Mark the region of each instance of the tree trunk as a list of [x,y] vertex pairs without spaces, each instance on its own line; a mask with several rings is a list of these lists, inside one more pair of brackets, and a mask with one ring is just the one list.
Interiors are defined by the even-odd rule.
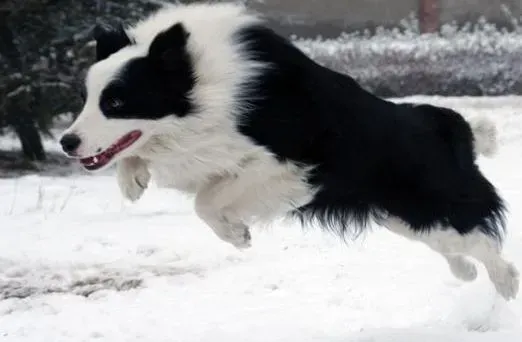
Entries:
[[22,120],[24,121],[13,122],[12,125],[16,132],[20,140],[22,146],[22,150],[24,155],[28,160],[35,161],[42,161],[46,159],[46,157],[42,142],[41,137],[35,125],[33,120]]
[[[46,157],[42,141],[35,122],[33,113],[31,113],[32,101],[31,94],[25,91],[22,91],[11,98],[5,98],[3,108],[7,124],[13,128],[17,134],[21,143],[23,153],[25,158],[32,161],[43,161]],[[7,16],[9,12],[0,6],[0,17],[1,21],[0,28],[0,52],[7,62],[13,71],[24,73],[24,67],[20,53],[16,44],[14,35],[8,24]],[[22,86],[15,81],[14,88]],[[10,89],[10,84],[6,84],[6,88]]]
[[440,7],[439,0],[419,0],[419,11],[418,18],[419,16],[420,29],[422,33],[432,33],[438,31],[440,23],[439,22],[439,11]]

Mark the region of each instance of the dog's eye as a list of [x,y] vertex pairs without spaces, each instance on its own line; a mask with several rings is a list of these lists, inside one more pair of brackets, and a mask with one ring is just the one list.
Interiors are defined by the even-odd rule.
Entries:
[[108,100],[106,104],[108,108],[113,109],[118,109],[122,107],[124,103],[123,100],[122,100],[118,98],[112,98]]

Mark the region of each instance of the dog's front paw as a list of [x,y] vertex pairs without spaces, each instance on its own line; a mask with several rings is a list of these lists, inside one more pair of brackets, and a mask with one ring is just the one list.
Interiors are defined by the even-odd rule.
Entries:
[[241,250],[251,248],[251,236],[250,231],[248,226],[242,223],[233,223],[223,222],[218,221],[219,223],[215,222],[211,227],[214,232],[221,240],[226,242]]
[[231,244],[240,250],[247,249],[251,247],[251,236],[249,227],[244,224],[240,223],[234,224],[228,224],[226,229],[220,232],[217,232],[220,237],[225,241]]
[[147,187],[151,177],[150,173],[147,168],[146,162],[137,157],[125,158],[117,164],[117,178],[120,189],[124,197],[129,200],[134,202],[140,198]]
[[236,248],[241,249],[246,249],[251,247],[252,245],[251,239],[251,235],[249,227],[243,224],[239,224],[234,226],[233,233],[233,237],[231,240],[231,242]]

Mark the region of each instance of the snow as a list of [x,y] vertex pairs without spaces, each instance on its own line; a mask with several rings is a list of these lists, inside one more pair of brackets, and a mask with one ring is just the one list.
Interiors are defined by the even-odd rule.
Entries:
[[422,34],[418,33],[418,22],[413,18],[409,18],[399,27],[389,29],[379,28],[374,34],[368,31],[344,33],[339,37],[329,39],[317,38],[293,38],[294,43],[316,61],[339,72],[348,74],[368,89],[383,96],[408,96],[415,93],[451,95],[490,95],[521,94],[522,69],[518,67],[521,63],[522,41],[522,26],[516,24],[514,30],[508,31],[486,22],[480,22],[473,25],[469,23],[461,28],[454,24],[445,24],[438,33]]
[[[99,175],[75,174],[68,177],[55,178],[36,175],[0,180],[0,342],[119,341],[161,342],[166,341],[249,341],[311,341],[448,342],[485,341],[519,342],[522,336],[522,299],[506,302],[497,296],[481,265],[479,278],[473,283],[462,283],[452,276],[442,258],[420,244],[407,241],[384,230],[377,230],[347,245],[335,237],[316,229],[303,231],[293,222],[277,222],[272,227],[253,229],[253,248],[241,252],[219,240],[193,213],[192,200],[174,191],[151,187],[138,203],[130,204],[121,199],[113,174],[109,171]],[[502,147],[495,159],[479,159],[482,169],[498,187],[511,209],[508,223],[510,234],[505,247],[505,256],[522,268],[522,211],[522,175],[519,164],[522,160],[522,96],[493,98],[457,98],[415,97],[396,101],[426,101],[455,108],[467,116],[487,115],[498,123]]]

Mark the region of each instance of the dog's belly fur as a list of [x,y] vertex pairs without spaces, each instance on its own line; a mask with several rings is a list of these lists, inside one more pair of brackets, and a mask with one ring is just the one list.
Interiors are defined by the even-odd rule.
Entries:
[[[194,172],[190,168],[190,162],[182,163],[169,162],[168,160],[161,161],[157,160],[148,160],[148,167],[158,187],[175,189],[188,194],[196,194],[205,183],[201,179],[208,179],[208,174],[200,172]],[[191,173],[187,174],[185,170],[190,170]]]
[[[245,142],[244,149],[240,153],[237,141],[234,149],[212,146],[213,152],[204,153],[200,150],[196,157],[191,153],[185,153],[178,151],[176,145],[163,141],[164,150],[160,152],[156,149],[143,148],[135,155],[146,164],[157,187],[175,189],[188,194],[197,195],[212,186],[219,187],[219,193],[214,191],[215,198],[211,199],[227,210],[234,211],[234,216],[239,220],[250,224],[261,223],[267,223],[276,218],[287,214],[311,202],[317,190],[308,182],[309,168],[295,165],[294,163],[278,161],[272,154],[250,142]],[[206,154],[213,157],[203,160],[200,156]],[[223,151],[217,153],[216,148]],[[222,157],[216,159],[217,154]]]

